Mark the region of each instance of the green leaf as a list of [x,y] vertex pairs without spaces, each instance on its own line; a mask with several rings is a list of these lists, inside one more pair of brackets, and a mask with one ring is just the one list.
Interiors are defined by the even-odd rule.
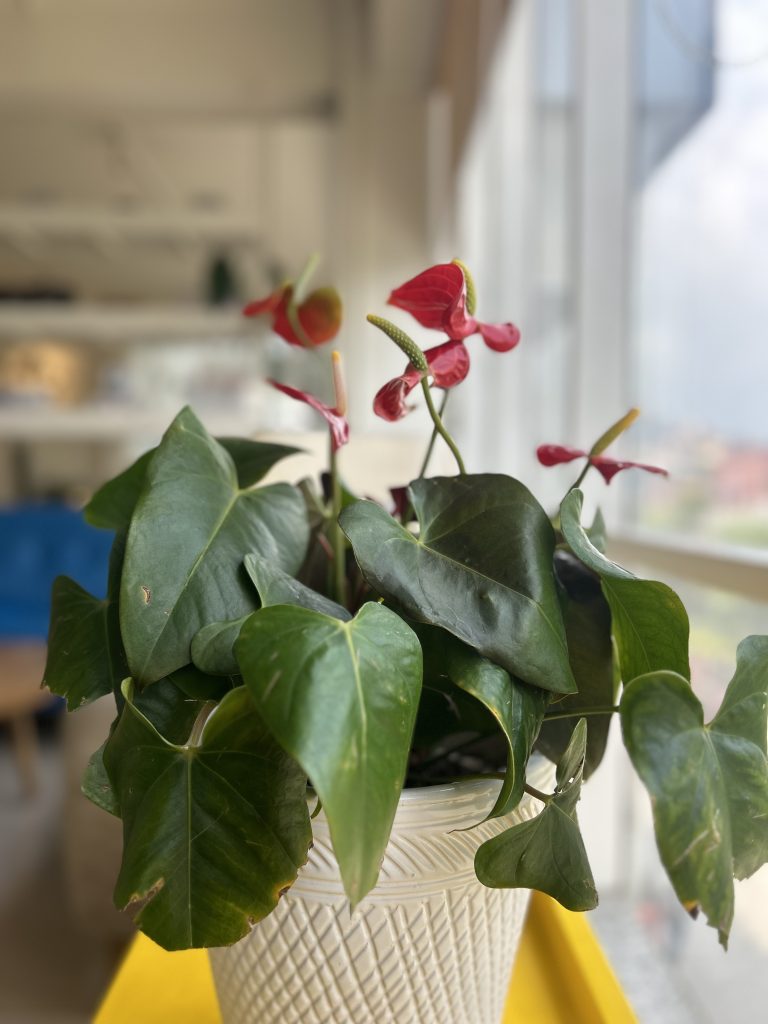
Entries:
[[307,608],[341,620],[348,621],[352,618],[351,614],[342,606],[302,583],[267,560],[256,554],[247,554],[243,563],[247,572],[257,590],[263,607],[285,604]]
[[490,474],[414,481],[408,492],[421,527],[420,537],[413,536],[380,506],[364,500],[346,509],[339,519],[366,579],[376,590],[399,603],[413,620],[439,625],[520,679],[553,692],[573,692],[575,685],[569,663],[552,562],[555,540],[553,529],[543,509],[521,483],[506,476]]
[[111,692],[117,687],[126,670],[126,664],[121,644],[110,613],[110,601],[97,599],[68,577],[60,576],[54,582],[52,592],[51,621],[43,683],[54,693],[66,698],[68,709],[71,711]]
[[[569,552],[558,551],[555,560],[556,569],[564,590],[562,604],[571,665],[578,688],[577,694],[567,696],[552,703],[548,710],[553,715],[614,705],[617,684],[611,635],[611,615],[598,578]],[[550,760],[557,762],[567,748],[578,719],[574,717],[544,721],[536,745]],[[584,777],[588,778],[603,759],[613,715],[590,715],[587,721],[587,744]]]
[[301,453],[302,449],[286,445],[270,443],[235,437],[221,437],[216,440],[232,457],[237,472],[239,488],[246,489],[261,481],[278,462],[292,455]]
[[545,691],[529,686],[510,676],[508,672],[477,653],[458,640],[434,629],[431,633],[431,643],[440,646],[445,673],[452,682],[481,703],[493,716],[507,741],[509,749],[505,779],[497,801],[489,814],[489,818],[507,814],[518,804],[523,795],[525,782],[525,769],[542,720],[548,697]]
[[297,489],[281,484],[254,490],[240,489],[231,456],[208,434],[189,408],[180,413],[164,437],[149,466],[146,486],[135,509],[128,535],[120,598],[120,623],[131,673],[139,685],[150,683],[191,662],[191,642],[196,633],[210,623],[241,617],[255,608],[255,598],[242,566],[243,553],[256,550],[290,573],[298,570],[306,550],[308,531],[304,503]]
[[592,544],[601,554],[605,554],[607,542],[607,533],[605,521],[601,510],[598,508],[595,513],[592,524],[586,532]]
[[421,648],[413,631],[393,612],[379,604],[369,603],[348,623],[308,609],[282,605],[263,609],[248,618],[236,644],[236,653],[246,684],[253,696],[260,714],[281,745],[302,765],[323,804],[346,892],[353,906],[375,885],[405,776],[422,675]]
[[[144,692],[134,695],[134,702],[139,711],[147,717],[155,728],[171,742],[183,743],[188,737],[198,714],[206,698],[196,695],[191,695],[182,688],[182,683],[189,679],[184,669],[158,682]],[[86,797],[99,807],[120,818],[119,802],[103,763],[103,756],[108,740],[90,758],[81,781],[81,790]],[[109,729],[111,737],[119,721],[119,714]],[[124,708],[125,702],[121,692],[120,708]]]
[[85,797],[101,809],[119,818],[120,812],[118,801],[110,781],[103,762],[103,756],[108,740],[107,739],[89,759],[81,783],[81,791]]
[[[218,701],[237,684],[241,683],[238,678],[239,670],[235,665],[235,671],[224,677],[215,673],[209,674],[190,664],[172,673],[169,678],[180,691],[188,698],[199,702]],[[147,688],[146,694],[151,695],[156,687]]]
[[238,618],[209,624],[199,631],[192,640],[191,649],[191,660],[197,668],[210,676],[229,677],[239,674],[240,670],[234,652],[234,646],[243,624],[249,616],[245,615]]
[[583,494],[578,490],[572,490],[563,501],[560,515],[562,532],[573,553],[589,568],[599,576],[611,611],[613,632],[616,642],[622,678],[625,684],[640,675],[657,670],[670,670],[690,679],[688,655],[689,623],[684,606],[674,591],[663,583],[640,579],[609,560],[591,543],[580,523]]
[[[84,509],[84,516],[91,525],[106,529],[127,529],[147,478],[148,467],[157,449],[153,448],[143,454],[129,467],[97,490]],[[244,489],[252,486],[264,477],[275,464],[284,458],[300,452],[297,448],[239,438],[223,437],[217,439],[219,444],[230,453],[236,468],[239,486]]]
[[128,528],[132,514],[144,484],[149,463],[156,449],[152,449],[144,453],[125,470],[101,486],[93,495],[83,510],[84,517],[88,523],[99,528],[120,530]]
[[305,862],[311,836],[304,774],[274,741],[259,718],[243,686],[229,692],[205,724],[200,739],[181,745],[168,742],[134,704],[131,682],[125,682],[126,707],[104,752],[104,762],[118,797],[124,823],[124,856],[114,896],[118,907],[142,903],[135,921],[148,936],[168,950],[231,944],[248,933],[250,926],[272,912],[283,890],[294,882],[300,865]]
[[669,672],[656,672],[637,678],[626,688],[621,703],[621,719],[625,745],[639,775],[650,794],[660,856],[680,902],[691,912],[701,907],[710,925],[717,928],[721,943],[726,946],[733,916],[733,878],[749,878],[768,858],[768,760],[766,756],[766,733],[768,729],[768,637],[752,636],[738,646],[736,671],[716,717],[705,726],[702,706],[685,678]]
[[494,888],[518,888],[535,889],[547,893],[569,910],[584,911],[593,909],[598,901],[593,878],[576,817],[576,807],[580,794],[586,742],[586,722],[582,719],[574,731],[569,745],[557,769],[557,786],[554,794],[535,818],[516,825],[481,845],[475,856],[475,868],[478,879],[485,885]]
[[[255,554],[247,554],[244,561],[244,566],[258,593],[263,607],[284,604],[296,605],[312,609],[346,621],[352,617],[346,609],[303,584],[267,560]],[[234,646],[243,624],[249,616],[243,616],[237,619],[212,623],[202,629],[193,639],[191,649],[192,660],[199,670],[214,676],[230,676],[239,674],[240,670],[234,652]]]

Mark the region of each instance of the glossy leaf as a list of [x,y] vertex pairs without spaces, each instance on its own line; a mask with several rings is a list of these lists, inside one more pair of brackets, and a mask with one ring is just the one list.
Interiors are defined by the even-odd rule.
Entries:
[[355,906],[375,884],[403,784],[421,685],[422,667],[421,650],[414,632],[393,612],[379,604],[368,603],[348,623],[305,608],[280,605],[260,610],[247,619],[235,647],[245,682],[262,717],[279,743],[302,765],[323,804],[346,893]]
[[586,747],[586,722],[582,719],[574,731],[569,745],[557,769],[557,784],[555,793],[536,817],[515,826],[487,841],[478,850],[475,857],[475,868],[478,879],[485,885],[494,888],[518,888],[535,889],[547,893],[569,910],[582,911],[593,909],[598,901],[593,878],[576,817],[576,805],[580,796],[584,756]]
[[509,751],[505,778],[498,798],[488,817],[504,816],[516,807],[523,795],[527,762],[540,728],[548,697],[546,692],[536,687],[529,686],[510,676],[508,672],[454,638],[443,634],[444,663],[447,675],[454,684],[481,702],[495,718],[508,743]]
[[280,569],[266,559],[253,553],[246,555],[244,562],[245,568],[259,595],[262,607],[278,605],[294,605],[316,611],[332,617],[347,621],[353,617],[344,607],[305,585]]
[[[239,682],[239,671],[236,665],[234,671],[223,676],[217,673],[207,673],[193,664],[189,664],[175,671],[169,678],[174,684],[188,699],[199,702],[218,701],[235,685]],[[156,688],[156,684],[145,691],[146,695],[151,695]]]
[[599,576],[606,599],[611,609],[613,634],[616,642],[622,678],[625,684],[647,672],[667,669],[690,679],[688,655],[689,623],[686,611],[678,596],[663,583],[641,579],[607,559],[591,542],[580,522],[583,496],[579,490],[572,490],[562,502],[560,518],[562,532],[572,551],[580,561]]
[[239,674],[239,668],[234,652],[234,644],[248,615],[244,615],[239,618],[211,623],[200,630],[191,641],[191,658],[194,665],[202,672],[211,676],[230,677]]
[[[349,620],[352,616],[346,609],[282,571],[269,561],[253,553],[244,558],[244,567],[255,587],[263,607],[281,604],[296,605],[314,610],[344,620]],[[234,644],[248,615],[238,619],[208,624],[193,638],[191,650],[192,659],[197,668],[213,676],[229,676],[238,675],[240,671],[234,651]]]
[[298,869],[305,862],[311,838],[304,774],[273,740],[256,713],[244,687],[229,692],[205,724],[200,739],[183,745],[168,742],[136,707],[130,682],[125,687],[126,707],[104,752],[104,762],[119,799],[124,823],[124,856],[114,896],[118,907],[142,904],[135,920],[142,930],[167,950],[235,943],[275,907],[284,889],[295,881]]
[[[566,714],[577,709],[583,710],[614,705],[617,681],[615,675],[610,609],[602,592],[599,579],[569,552],[558,551],[554,563],[564,591],[562,605],[571,666],[578,686],[578,693],[553,702],[547,710],[553,714]],[[552,761],[557,762],[565,752],[578,719],[573,717],[544,721],[536,744]],[[588,778],[600,763],[604,754],[613,715],[591,715],[587,720],[587,742],[584,778]]]
[[[134,705],[169,742],[182,743],[186,741],[205,700],[210,698],[192,695],[181,687],[190,680],[186,670],[181,670],[170,677],[160,681],[141,693],[134,694]],[[120,818],[119,802],[104,765],[103,758],[108,739],[89,759],[81,784],[81,791],[92,803]],[[110,728],[110,738],[119,722],[119,715]],[[121,692],[120,706],[124,707],[125,702]]]
[[127,529],[134,509],[146,479],[147,468],[156,449],[151,449],[143,454],[126,469],[104,484],[95,492],[84,508],[83,515],[87,522],[96,527],[106,529]]
[[[91,525],[106,529],[127,529],[145,482],[149,464],[157,448],[153,448],[142,455],[128,468],[98,489],[84,509],[84,516]],[[217,438],[219,444],[227,450],[233,459],[237,473],[239,486],[244,489],[252,486],[263,478],[276,463],[289,456],[301,452],[298,448],[232,437]]]
[[766,747],[768,695],[768,637],[752,636],[739,644],[736,670],[716,717],[705,725],[702,706],[685,678],[670,672],[656,672],[637,678],[626,688],[621,703],[621,718],[625,744],[635,767],[651,797],[657,843],[664,866],[681,903],[691,912],[701,907],[710,925],[717,928],[721,943],[726,946],[733,916],[733,878],[749,878],[768,858],[768,761]]
[[415,481],[408,491],[422,530],[417,538],[374,502],[362,501],[343,511],[340,521],[365,577],[374,589],[400,604],[411,618],[440,626],[525,682],[559,693],[573,692],[575,686],[569,663],[553,568],[554,533],[545,512],[524,485],[509,477],[490,474]]
[[103,761],[103,755],[108,739],[90,756],[81,783],[81,791],[85,797],[101,809],[115,816],[120,818],[120,810],[117,798],[106,771]]
[[60,576],[54,582],[52,593],[51,623],[43,682],[52,692],[66,698],[68,709],[73,710],[112,692],[119,684],[127,668],[119,636],[114,627],[108,600],[98,600],[68,577]]
[[308,529],[304,501],[296,488],[280,484],[253,490],[240,489],[232,458],[209,434],[189,409],[183,410],[169,428],[149,466],[147,482],[132,519],[128,535],[120,598],[120,624],[132,676],[144,686],[191,662],[191,639],[207,624],[243,616],[256,606],[253,592],[241,564],[246,551],[258,551],[292,574],[299,568],[306,552]]

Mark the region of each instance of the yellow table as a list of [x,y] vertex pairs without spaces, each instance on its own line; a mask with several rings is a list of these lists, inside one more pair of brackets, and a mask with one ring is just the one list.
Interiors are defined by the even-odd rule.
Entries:
[[[504,1021],[508,1024],[638,1024],[600,947],[585,915],[571,914],[543,894],[534,893],[509,991]],[[200,950],[167,953],[140,934],[132,945],[93,1023],[99,1024],[222,1024],[206,953]]]

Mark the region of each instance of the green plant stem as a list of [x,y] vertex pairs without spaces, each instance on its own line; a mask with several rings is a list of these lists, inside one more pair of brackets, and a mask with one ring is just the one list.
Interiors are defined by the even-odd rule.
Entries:
[[[434,426],[421,468],[418,475],[417,479],[423,479],[427,471],[431,459],[438,434],[437,426]],[[450,393],[450,390],[445,390],[443,396],[438,412],[441,422],[445,411]]]
[[617,704],[610,706],[602,706],[585,709],[577,709],[572,711],[545,713],[544,718],[545,721],[551,721],[561,719],[587,717],[591,716],[617,713],[621,710]]
[[204,727],[211,713],[217,705],[215,701],[207,701],[201,708],[196,718],[186,745],[188,747],[195,747],[199,746],[200,741]]
[[526,793],[545,804],[551,801],[552,797],[549,795],[545,794],[534,787],[526,783],[524,787]]
[[570,487],[568,493],[573,490],[579,487],[583,481],[587,473],[591,467],[592,463],[588,460],[583,468],[581,472],[574,482]]
[[329,465],[331,481],[331,538],[333,554],[333,588],[335,600],[346,608],[345,540],[339,522],[342,505],[342,493],[338,467],[338,459],[331,437]]
[[457,463],[460,475],[466,475],[466,471],[462,457],[453,439],[444,426],[432,399],[430,388],[426,377],[423,377],[421,382],[428,410],[433,422],[435,430],[443,439],[451,451]]

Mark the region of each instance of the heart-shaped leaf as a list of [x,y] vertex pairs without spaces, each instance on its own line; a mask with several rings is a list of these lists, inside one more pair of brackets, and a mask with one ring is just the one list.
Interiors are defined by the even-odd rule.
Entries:
[[[301,606],[347,621],[352,617],[345,608],[302,583],[259,555],[251,553],[245,556],[244,566],[258,593],[262,607],[284,604]],[[248,615],[237,619],[209,624],[194,637],[191,648],[192,660],[199,669],[214,676],[232,676],[240,672],[233,646]]]
[[252,553],[245,556],[244,564],[247,572],[257,590],[263,607],[285,604],[307,608],[341,620],[348,621],[352,618],[351,614],[342,606],[302,583],[261,556]]
[[[209,674],[190,664],[172,673],[169,678],[187,699],[199,702],[218,701],[235,686],[241,684],[238,669],[224,677],[217,674]],[[153,687],[147,688],[137,700],[138,707],[143,710],[141,699],[144,695],[150,696],[158,684],[154,684]],[[161,730],[166,738],[171,738],[168,733]],[[154,719],[149,715],[155,725]]]
[[554,692],[574,692],[575,685],[570,667],[553,568],[554,531],[542,507],[522,484],[508,476],[488,474],[414,481],[408,492],[421,527],[418,539],[377,504],[362,500],[343,511],[340,520],[366,580],[381,593],[399,603],[414,620],[439,625],[517,677],[529,683]]
[[124,857],[114,896],[118,906],[143,903],[135,919],[142,930],[167,950],[233,944],[275,907],[283,890],[294,882],[299,868],[305,862],[311,838],[304,774],[276,743],[259,718],[243,686],[229,692],[205,724],[201,736],[181,745],[168,742],[134,704],[132,683],[125,682],[126,706],[104,752],[104,763],[118,798],[124,823]]
[[120,634],[118,600],[125,545],[125,534],[121,532],[115,536],[110,556],[106,598],[101,600],[93,596],[68,577],[58,577],[53,583],[47,657],[42,684],[66,699],[70,711],[112,692],[120,708],[121,702],[120,685],[127,672],[127,662]]
[[54,582],[52,591],[51,624],[43,683],[54,693],[66,698],[68,709],[73,710],[111,692],[116,679],[115,672],[125,674],[125,665],[118,651],[112,652],[112,642],[108,629],[108,602],[94,597],[68,577],[60,576]]
[[[187,667],[168,678],[161,680],[141,693],[134,695],[134,705],[169,742],[185,743],[204,702],[210,697],[189,693],[191,678]],[[103,762],[104,751],[109,739],[89,759],[81,784],[82,793],[96,805],[120,818],[118,797],[113,788]],[[120,720],[118,715],[110,729],[110,738]],[[125,704],[121,693],[121,708]],[[208,678],[198,673],[201,679]]]
[[241,564],[247,551],[257,551],[291,574],[301,565],[309,538],[303,498],[294,487],[275,485],[254,490],[241,490],[231,456],[208,434],[189,408],[178,414],[151,460],[147,472],[147,484],[136,507],[129,529],[120,595],[120,625],[131,672],[138,684],[148,684],[191,662],[190,643],[197,632],[209,623],[238,618],[255,609],[255,596]]
[[701,907],[710,925],[717,928],[721,943],[726,946],[733,916],[733,878],[747,878],[768,860],[768,761],[766,754],[768,691],[768,637],[752,636],[739,644],[736,671],[715,718],[705,725],[702,706],[685,678],[671,672],[656,672],[637,678],[626,689],[621,700],[621,719],[625,744],[635,767],[651,797],[657,842],[662,860],[679,900],[691,912]]
[[[127,529],[146,480],[148,467],[157,448],[144,453],[130,466],[96,491],[84,509],[84,516],[91,525],[102,528],[118,530]],[[265,443],[241,438],[223,437],[217,439],[219,444],[227,450],[232,458],[236,468],[240,488],[247,489],[263,478],[276,463],[289,456],[298,453],[300,449],[282,445]]]
[[482,844],[475,855],[475,868],[478,879],[485,885],[494,888],[518,888],[535,889],[547,893],[569,910],[582,911],[593,909],[598,901],[591,871],[576,817],[576,807],[580,794],[586,743],[586,722],[583,718],[574,730],[570,743],[557,769],[557,786],[554,794],[536,817],[515,826]]
[[[571,664],[578,687],[578,694],[570,695],[553,702],[548,710],[549,715],[566,716],[572,712],[613,706],[617,687],[611,632],[611,615],[598,578],[568,551],[557,551],[555,561],[558,577],[563,587],[562,606]],[[545,718],[536,746],[555,762],[561,758],[568,745],[578,716]],[[601,762],[607,744],[612,714],[592,714],[587,721],[587,743],[584,775],[585,781]]]
[[375,884],[403,784],[421,685],[422,667],[421,647],[413,631],[393,612],[379,604],[368,603],[348,623],[305,608],[281,605],[263,609],[248,617],[235,647],[242,674],[262,718],[285,750],[301,764],[321,800],[347,895],[355,906]]
[[204,673],[214,676],[227,677],[238,675],[240,671],[234,652],[234,645],[243,625],[249,616],[245,615],[235,619],[210,623],[198,632],[192,640],[191,649],[191,656],[193,664]]
[[590,541],[580,522],[583,494],[578,490],[572,490],[563,501],[560,514],[561,530],[569,546],[578,559],[599,576],[605,596],[611,609],[613,634],[616,642],[622,680],[627,684],[638,675],[665,669],[690,678],[688,655],[689,623],[685,609],[676,593],[663,583],[641,579],[607,559]]
[[523,795],[525,782],[525,769],[547,705],[548,694],[539,688],[531,687],[510,676],[504,669],[481,656],[461,642],[439,630],[433,629],[429,633],[431,648],[439,648],[445,673],[453,683],[482,703],[495,718],[508,743],[509,750],[505,779],[496,802],[488,817],[494,817],[506,814],[516,807]]
[[103,761],[103,756],[108,740],[103,743],[89,758],[81,783],[81,791],[85,797],[101,809],[119,818],[120,812],[118,801],[106,771]]

